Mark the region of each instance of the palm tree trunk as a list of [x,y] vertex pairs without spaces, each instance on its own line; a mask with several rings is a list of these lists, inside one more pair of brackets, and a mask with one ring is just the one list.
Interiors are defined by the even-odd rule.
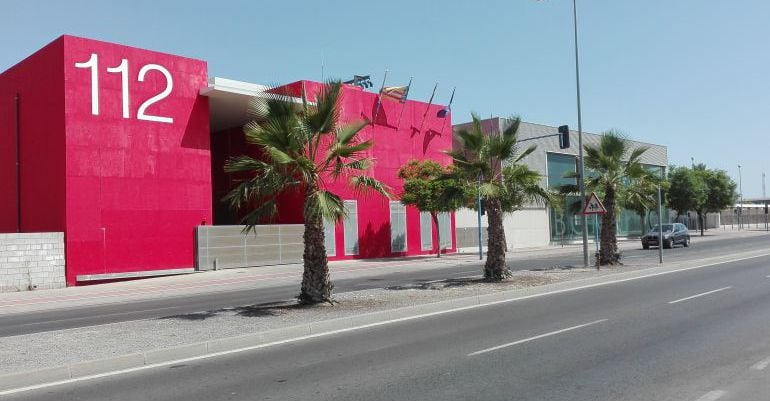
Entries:
[[485,279],[499,281],[510,276],[511,274],[506,265],[505,260],[505,237],[503,225],[503,215],[501,206],[499,200],[489,198],[486,202],[486,210],[488,218],[488,244],[487,257],[484,270]]
[[[300,294],[298,298],[301,304],[315,304],[325,302],[333,303],[332,298],[333,285],[330,279],[325,243],[323,224],[323,220],[319,212],[309,212],[308,208],[313,206],[306,196],[304,217],[305,221],[303,238],[304,242],[303,264],[304,268]],[[312,193],[309,188],[307,194]]]
[[618,252],[617,243],[616,210],[615,212],[615,188],[608,186],[605,190],[605,197],[603,203],[607,212],[602,216],[601,239],[601,243],[599,259],[599,265],[612,265],[619,264],[620,256]]
[[439,225],[438,216],[436,212],[430,212],[433,223],[436,228],[437,236],[437,250],[436,257],[440,259],[441,253],[441,231]]
[[646,228],[645,223],[646,211],[639,214],[640,218],[640,226],[641,234],[639,235],[644,236],[646,233]]

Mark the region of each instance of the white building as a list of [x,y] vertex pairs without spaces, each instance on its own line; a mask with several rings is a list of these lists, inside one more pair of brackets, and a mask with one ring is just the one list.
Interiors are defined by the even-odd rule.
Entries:
[[[556,212],[550,207],[533,205],[504,217],[504,225],[508,249],[546,246],[580,241],[582,233],[581,220],[578,216],[568,212]],[[566,172],[576,170],[578,149],[578,133],[574,130],[570,132],[571,146],[566,149],[560,149],[557,128],[538,124],[522,122],[519,129],[519,139],[523,150],[533,144],[537,146],[537,150],[522,160],[528,166],[542,175],[542,185],[553,187],[575,181],[563,177]],[[478,245],[477,212],[463,208],[456,213],[456,223],[457,245],[459,251],[477,251]],[[632,148],[645,146],[649,149],[641,156],[641,162],[652,168],[665,169],[668,163],[666,146],[645,143],[631,140]],[[618,218],[618,236],[638,235],[641,230],[639,216],[635,213],[623,210]],[[501,132],[511,124],[511,119],[495,117],[483,120],[482,125],[485,132]],[[597,145],[602,136],[583,132],[583,145]],[[593,219],[589,217],[587,221],[589,237],[593,237],[595,227]],[[470,122],[453,126],[454,132],[464,129],[470,129]],[[657,220],[657,215],[653,213],[648,216],[647,225]],[[486,246],[486,230],[482,229],[483,245]],[[486,216],[482,216],[482,228],[487,227]],[[460,144],[456,136],[453,146],[457,149]]]

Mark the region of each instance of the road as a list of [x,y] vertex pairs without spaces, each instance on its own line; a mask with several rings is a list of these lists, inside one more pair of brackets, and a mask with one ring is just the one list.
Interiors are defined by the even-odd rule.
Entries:
[[[156,318],[249,305],[257,305],[290,299],[298,294],[299,276],[291,279],[284,278],[268,283],[263,282],[255,283],[255,288],[225,288],[215,293],[193,293],[178,297],[153,299],[120,303],[50,309],[42,311],[0,315],[0,337],[105,324],[125,321]],[[392,269],[369,270],[364,274],[351,275],[338,271],[333,274],[336,293],[342,292],[407,285],[428,281],[480,274],[482,263],[456,263],[447,258],[445,263],[429,270],[410,270],[410,264],[417,265],[420,261],[407,262],[396,271]],[[693,237],[693,245],[689,248],[678,247],[672,250],[665,250],[665,260],[673,262],[767,247],[768,237],[764,235],[738,238],[727,236],[707,242],[707,246],[699,246],[699,237]],[[562,266],[582,266],[582,254],[579,249],[567,253],[558,251],[550,255],[514,252],[509,258],[509,266],[513,269],[524,270]],[[634,243],[624,251],[624,260],[628,263],[655,263],[659,254],[656,249],[642,250],[640,245]]]
[[509,400],[714,401],[721,400],[766,401],[770,392],[770,257],[766,256],[680,272],[505,303],[331,335],[254,350],[50,387],[7,396],[9,400],[224,400]]

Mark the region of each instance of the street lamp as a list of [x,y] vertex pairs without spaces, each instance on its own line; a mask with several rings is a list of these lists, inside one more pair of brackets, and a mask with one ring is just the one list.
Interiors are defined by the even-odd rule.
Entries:
[[742,229],[742,212],[743,200],[742,181],[741,166],[740,164],[738,165],[739,179],[740,203],[738,208],[739,226],[739,230]]
[[[581,205],[581,211],[585,209],[586,198],[584,176],[583,150],[582,135],[582,123],[581,106],[580,89],[579,66],[578,34],[577,21],[576,0],[573,0],[573,19],[574,37],[575,59],[576,81],[577,114],[578,120],[578,162],[579,186]],[[588,267],[589,260],[588,256],[587,229],[587,220],[585,215],[581,213],[581,217],[584,267]]]

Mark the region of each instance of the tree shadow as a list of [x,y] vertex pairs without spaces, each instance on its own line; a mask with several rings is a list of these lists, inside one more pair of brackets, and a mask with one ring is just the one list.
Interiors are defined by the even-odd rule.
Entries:
[[555,266],[536,268],[529,269],[529,270],[534,271],[556,271],[554,270],[566,271],[574,269],[583,268],[582,266],[566,265],[562,266]]
[[385,287],[386,290],[398,291],[411,290],[436,290],[438,291],[447,288],[456,288],[476,284],[484,283],[488,282],[481,278],[456,278],[454,279],[448,279],[440,281],[420,282],[394,286]]
[[238,316],[247,317],[262,317],[277,316],[289,311],[314,308],[316,305],[302,305],[291,299],[291,301],[268,302],[258,304],[227,308],[223,308],[206,311],[167,316],[158,318],[160,320],[175,320],[202,321],[226,313],[233,313]]

